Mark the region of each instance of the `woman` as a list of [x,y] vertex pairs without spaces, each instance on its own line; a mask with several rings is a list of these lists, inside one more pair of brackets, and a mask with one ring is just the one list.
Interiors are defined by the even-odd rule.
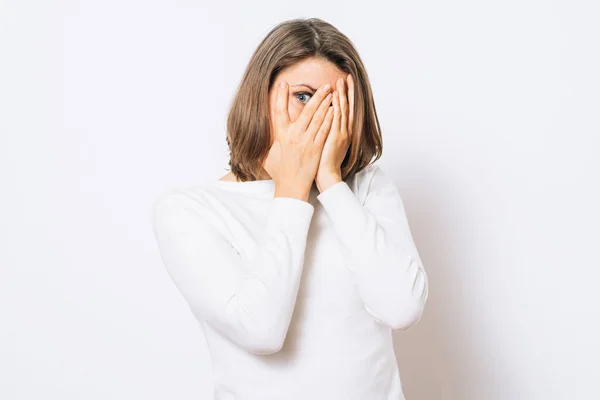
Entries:
[[317,18],[288,20],[272,29],[253,54],[232,104],[227,126],[231,173],[199,186],[167,189],[156,200],[152,221],[164,265],[195,316],[201,322],[212,358],[215,384],[214,398],[221,400],[313,399],[334,400],[393,400],[404,399],[392,339],[392,330],[407,329],[420,319],[428,293],[427,277],[412,238],[399,192],[388,175],[374,163],[382,153],[382,140],[367,73],[350,40],[331,25]]

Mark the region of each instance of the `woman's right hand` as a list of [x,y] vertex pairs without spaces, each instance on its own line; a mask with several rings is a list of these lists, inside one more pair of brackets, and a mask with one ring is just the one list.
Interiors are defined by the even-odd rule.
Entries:
[[273,116],[274,140],[264,163],[263,167],[275,182],[275,197],[293,197],[307,201],[317,171],[324,144],[329,133],[333,117],[333,109],[330,105],[331,101],[330,84],[325,84],[319,88],[304,107],[300,115],[296,121],[291,123],[288,110],[289,86],[283,79],[277,88],[277,92]]

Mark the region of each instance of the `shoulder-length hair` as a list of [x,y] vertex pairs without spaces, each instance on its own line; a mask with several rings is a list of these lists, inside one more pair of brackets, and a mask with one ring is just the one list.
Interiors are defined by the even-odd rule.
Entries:
[[341,166],[342,180],[350,177],[381,157],[382,153],[382,136],[369,80],[364,65],[352,43],[347,37],[330,24],[318,18],[286,20],[273,28],[261,42],[250,59],[232,102],[227,119],[227,134],[226,138],[230,153],[229,165],[232,172],[242,181],[257,180],[261,174],[264,159],[268,154],[271,145],[269,92],[279,73],[286,68],[300,61],[310,57],[320,58],[331,62],[344,72],[352,75],[354,82],[354,128],[350,146]]

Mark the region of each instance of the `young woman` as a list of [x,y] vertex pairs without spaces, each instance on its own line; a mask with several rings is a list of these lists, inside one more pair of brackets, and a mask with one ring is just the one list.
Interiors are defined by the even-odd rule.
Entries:
[[155,201],[153,219],[154,230],[164,265],[195,316],[201,323],[213,360],[215,400],[398,400],[404,398],[392,340],[392,330],[408,329],[420,319],[428,294],[428,280],[410,232],[402,201],[392,179],[375,163],[382,153],[382,138],[367,73],[350,40],[331,25],[317,18],[287,20],[271,30],[253,54],[232,104],[227,125],[231,172],[219,179],[191,187],[166,189]]

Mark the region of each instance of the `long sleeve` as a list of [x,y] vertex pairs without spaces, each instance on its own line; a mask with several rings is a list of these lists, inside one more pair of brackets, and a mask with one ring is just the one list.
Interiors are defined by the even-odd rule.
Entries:
[[309,227],[315,208],[309,203],[295,198],[273,197],[256,253],[250,260],[241,257],[232,245],[210,222],[206,215],[205,207],[183,193],[173,191],[159,196],[154,205],[152,223],[162,260],[178,289],[189,305],[196,318],[204,320],[228,339],[254,354],[267,354],[276,352],[281,349],[286,336],[295,304],[304,262],[304,255]]
[[367,182],[368,186],[364,206],[345,181],[338,182],[321,193],[317,197],[331,220],[338,236],[349,252],[350,268],[356,276],[358,289],[365,308],[377,321],[394,329],[407,329],[416,323],[421,317],[428,294],[428,280],[419,255],[411,234],[402,200],[394,183],[379,166],[372,163],[370,172],[366,176],[372,178]]

